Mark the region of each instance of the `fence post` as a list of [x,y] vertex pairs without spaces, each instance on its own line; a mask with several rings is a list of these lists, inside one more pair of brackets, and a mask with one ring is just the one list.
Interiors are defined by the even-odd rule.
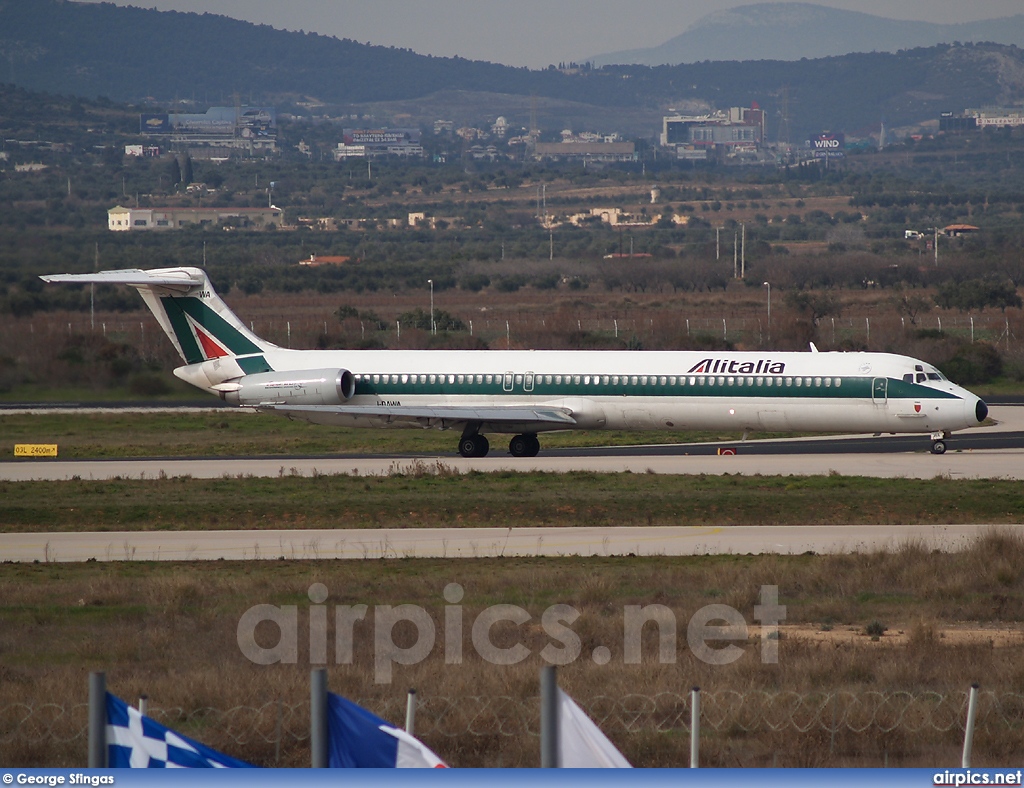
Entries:
[[310,718],[311,768],[328,768],[327,703],[327,675],[325,667],[311,670],[310,687],[311,694],[310,699]]
[[962,767],[966,769],[971,767],[971,759],[973,740],[977,710],[977,701],[979,684],[975,683],[970,686],[969,700],[967,717],[964,740],[962,760]]
[[407,701],[405,727],[405,731],[410,735],[414,735],[415,718],[417,702],[416,693],[416,689],[409,689],[407,696]]
[[691,699],[691,736],[690,759],[690,768],[699,768],[699,740],[700,718],[700,688],[696,686],[692,688]]
[[559,737],[559,724],[558,693],[556,668],[552,664],[542,668],[540,684],[541,694],[541,768],[560,768]]
[[140,694],[138,701],[138,709],[139,713],[143,716],[148,716],[148,694]]
[[88,768],[107,768],[106,718],[106,689],[104,672],[89,672],[88,731]]

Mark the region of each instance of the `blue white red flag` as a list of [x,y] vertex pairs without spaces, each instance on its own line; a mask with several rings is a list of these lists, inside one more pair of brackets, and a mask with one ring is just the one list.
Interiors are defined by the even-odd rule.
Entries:
[[442,768],[447,766],[439,757],[416,738],[400,729],[392,727],[389,723],[351,701],[332,693],[328,693],[328,715],[329,767],[337,768]]

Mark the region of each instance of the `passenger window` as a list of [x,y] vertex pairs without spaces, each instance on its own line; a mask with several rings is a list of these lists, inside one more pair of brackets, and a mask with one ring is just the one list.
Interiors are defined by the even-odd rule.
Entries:
[[814,383],[815,387],[820,387],[822,382],[822,380],[819,376],[814,379]]
[[373,383],[377,385],[380,381],[380,377],[378,374],[374,374],[376,375],[373,375]]
[[546,385],[550,385],[552,382],[552,376],[550,375],[545,375],[544,377],[544,381]]
[[455,382],[455,375],[449,373],[448,378],[448,383],[450,384],[454,384]]
[[[695,385],[696,378],[694,377],[690,377],[689,380],[689,385]],[[703,379],[701,379],[701,385],[703,385]]]
[[555,377],[555,381],[556,385],[561,385],[562,381],[562,376],[560,375],[556,375]]
[[610,383],[610,379],[609,376],[605,375],[602,378],[602,385],[606,385],[606,386]]
[[840,378],[835,378],[835,386],[839,388],[842,384],[842,379]]
[[826,378],[825,377],[824,382],[825,387],[830,387],[831,383],[831,378]]
[[648,380],[646,376],[642,376],[640,381],[641,385],[647,385]]
[[674,386],[677,384],[677,380],[675,376],[670,376],[669,379],[669,385]]
[[796,378],[795,379],[795,384],[798,388],[802,386],[802,379],[798,377]]
[[401,377],[401,380],[402,384],[406,384],[408,381],[408,375],[404,373]]
[[638,381],[638,377],[636,376],[632,376],[630,380],[631,385],[637,385]]
[[733,377],[729,377],[727,380],[727,382],[729,386],[733,386],[734,384],[734,379]]
[[521,374],[516,374],[515,377],[515,385],[522,385],[523,381],[523,375]]
[[574,385],[579,385],[581,380],[581,376],[580,375],[577,375],[573,376],[573,381]]
[[756,385],[758,386],[762,386],[764,381],[765,380],[761,377],[757,377],[759,378],[756,378]]
[[705,384],[705,378],[703,377],[699,377],[698,380],[700,386],[704,386]]
[[725,385],[725,380],[724,376],[720,376],[719,378],[718,376],[717,384],[720,386]]
[[485,380],[486,384],[493,384],[493,376],[492,374],[488,374],[485,376]]
[[791,387],[793,384],[793,379],[789,377],[785,378],[785,383],[786,387]]
[[663,386],[667,384],[667,377],[663,376],[659,378],[659,384]]

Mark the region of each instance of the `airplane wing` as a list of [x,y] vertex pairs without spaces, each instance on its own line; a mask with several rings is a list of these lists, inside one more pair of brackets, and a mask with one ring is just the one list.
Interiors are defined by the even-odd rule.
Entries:
[[157,273],[140,269],[124,269],[82,274],[61,274],[40,276],[44,282],[112,284],[119,284],[139,287],[150,286],[157,286],[180,289],[185,291],[203,283],[203,279],[194,276],[185,271],[176,272],[164,271]]
[[385,406],[377,405],[355,406],[314,406],[258,405],[256,410],[273,412],[282,415],[293,415],[298,419],[311,420],[317,416],[336,415],[385,419],[389,422],[402,421],[436,421],[441,420],[449,422],[526,423],[561,424],[569,427],[577,423],[569,410],[564,408],[522,405],[473,407],[469,406]]

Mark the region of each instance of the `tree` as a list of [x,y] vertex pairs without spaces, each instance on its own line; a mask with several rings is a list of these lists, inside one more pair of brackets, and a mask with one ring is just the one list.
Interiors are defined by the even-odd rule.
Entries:
[[931,310],[933,304],[925,296],[918,294],[909,294],[900,288],[891,300],[898,314],[909,319],[912,325],[916,325],[918,316]]
[[964,312],[974,309],[981,311],[986,307],[996,307],[1004,311],[1009,307],[1022,307],[1022,301],[1011,281],[989,277],[982,279],[972,279],[959,282],[949,281],[940,285],[935,301],[941,308],[954,309]]
[[829,292],[791,291],[785,297],[786,303],[798,311],[808,316],[816,327],[822,319],[827,316],[836,317],[841,316],[842,304],[839,297]]

